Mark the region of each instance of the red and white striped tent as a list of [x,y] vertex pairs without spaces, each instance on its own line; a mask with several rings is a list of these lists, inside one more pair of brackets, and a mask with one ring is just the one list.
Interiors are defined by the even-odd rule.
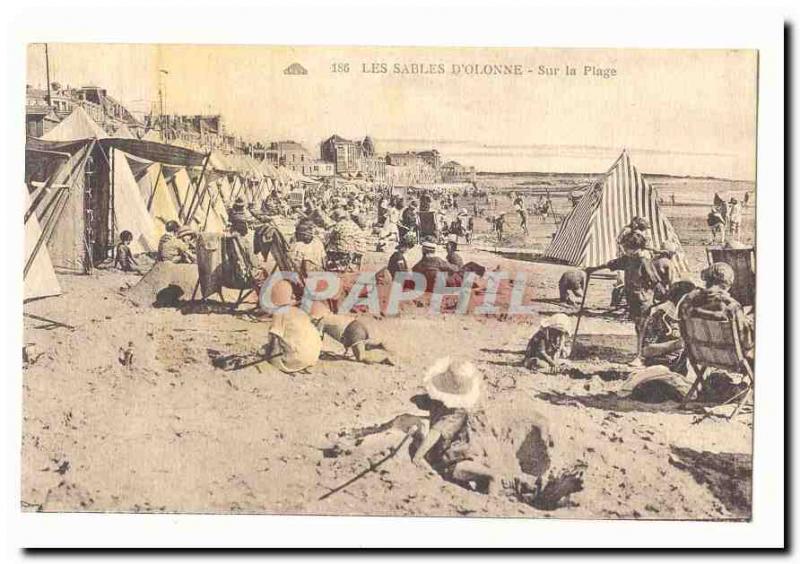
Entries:
[[623,152],[607,173],[592,185],[561,224],[552,241],[542,256],[582,267],[599,266],[619,256],[617,237],[636,215],[647,218],[651,226],[651,243],[654,249],[665,249],[665,244],[677,252],[676,265],[679,270],[687,270],[683,250],[676,233],[666,216],[660,210],[657,191],[649,185],[638,170],[631,163],[627,150]]

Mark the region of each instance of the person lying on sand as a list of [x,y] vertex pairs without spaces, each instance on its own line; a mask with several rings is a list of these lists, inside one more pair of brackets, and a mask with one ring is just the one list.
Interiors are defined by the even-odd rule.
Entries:
[[564,359],[569,356],[569,337],[572,331],[572,324],[568,316],[562,313],[558,313],[550,317],[543,319],[538,329],[529,340],[523,361],[523,365],[530,370],[553,374],[563,372],[568,364]]
[[383,343],[370,340],[369,332],[362,322],[350,316],[332,313],[324,302],[314,302],[311,307],[310,314],[312,320],[322,336],[327,335],[344,346],[344,356],[346,357],[351,350],[356,361],[366,364],[383,364],[394,366],[395,362],[386,351]]
[[480,376],[472,364],[465,361],[452,361],[448,356],[436,362],[429,370],[425,379],[426,389],[430,398],[430,426],[411,460],[418,465],[429,465],[445,479],[474,490],[489,494],[500,493],[500,484],[490,466],[488,443],[482,437],[486,432],[486,425],[479,413],[474,409],[481,395]]

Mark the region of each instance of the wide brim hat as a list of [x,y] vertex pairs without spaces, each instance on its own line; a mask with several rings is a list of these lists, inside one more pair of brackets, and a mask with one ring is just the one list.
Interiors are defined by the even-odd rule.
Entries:
[[425,388],[430,398],[439,401],[449,408],[469,408],[475,405],[480,398],[481,386],[481,380],[479,374],[471,362],[453,362],[450,357],[445,357],[436,361],[427,371],[425,377]]
[[556,329],[568,334],[572,334],[572,323],[569,317],[566,314],[558,313],[543,319],[539,325],[543,328],[549,328]]
[[189,227],[185,226],[183,226],[178,230],[176,235],[180,238],[181,237],[188,235],[195,235],[195,231]]

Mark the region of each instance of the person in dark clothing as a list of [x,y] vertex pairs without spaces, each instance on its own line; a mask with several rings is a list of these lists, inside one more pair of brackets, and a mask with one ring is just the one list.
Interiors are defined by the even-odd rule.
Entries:
[[457,252],[458,243],[452,239],[447,242],[446,247],[446,258],[447,262],[455,266],[460,269],[463,269],[464,265],[464,261]]
[[[625,254],[603,265],[585,268],[587,274],[600,270],[607,269],[624,272],[624,286],[629,318],[634,322],[637,336],[637,343],[641,344],[640,337],[643,323],[653,302],[657,287],[659,292],[665,293],[658,275],[645,249],[645,238],[641,233],[633,232],[620,240]],[[637,346],[637,356],[633,364],[641,364],[641,349]]]
[[460,273],[460,269],[441,258],[434,255],[437,249],[435,243],[425,241],[422,245],[422,249],[423,255],[419,262],[412,267],[413,272],[420,273],[424,275],[426,279],[426,292],[434,292],[438,272],[443,272],[449,275]]
[[402,240],[406,235],[411,234],[419,238],[419,217],[417,209],[418,205],[417,202],[412,200],[408,207],[403,210],[398,228],[399,239]]
[[393,280],[397,272],[407,272],[409,269],[404,254],[411,246],[405,238],[399,242],[394,253],[389,258],[387,269]]

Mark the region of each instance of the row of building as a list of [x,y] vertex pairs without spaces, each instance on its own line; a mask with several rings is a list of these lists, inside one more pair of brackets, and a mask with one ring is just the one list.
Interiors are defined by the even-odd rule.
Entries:
[[312,177],[332,177],[337,175],[349,178],[361,178],[378,183],[401,184],[444,182],[475,182],[475,169],[451,160],[443,163],[440,152],[435,149],[378,154],[373,140],[368,135],[361,140],[350,140],[335,134],[321,142],[318,156],[314,155],[301,144],[295,141],[258,142],[248,143],[227,132],[222,115],[146,115],[138,118],[99,86],[86,86],[72,89],[53,82],[48,90],[34,88],[29,85],[26,92],[26,130],[28,136],[41,137],[79,106],[84,108],[94,120],[112,135],[123,133],[138,138],[156,138],[167,143],[177,143],[206,150],[217,150],[227,153],[247,153],[255,158]]
[[268,145],[256,144],[248,150],[255,158],[264,159],[273,164],[285,166],[306,176],[331,177],[335,175],[364,178],[376,182],[414,183],[449,182],[467,182],[475,180],[475,167],[466,167],[455,161],[442,162],[441,155],[437,149],[378,154],[374,142],[369,135],[362,140],[350,140],[335,134],[320,143],[319,157],[315,156],[300,143],[293,141],[283,141],[273,142]]

